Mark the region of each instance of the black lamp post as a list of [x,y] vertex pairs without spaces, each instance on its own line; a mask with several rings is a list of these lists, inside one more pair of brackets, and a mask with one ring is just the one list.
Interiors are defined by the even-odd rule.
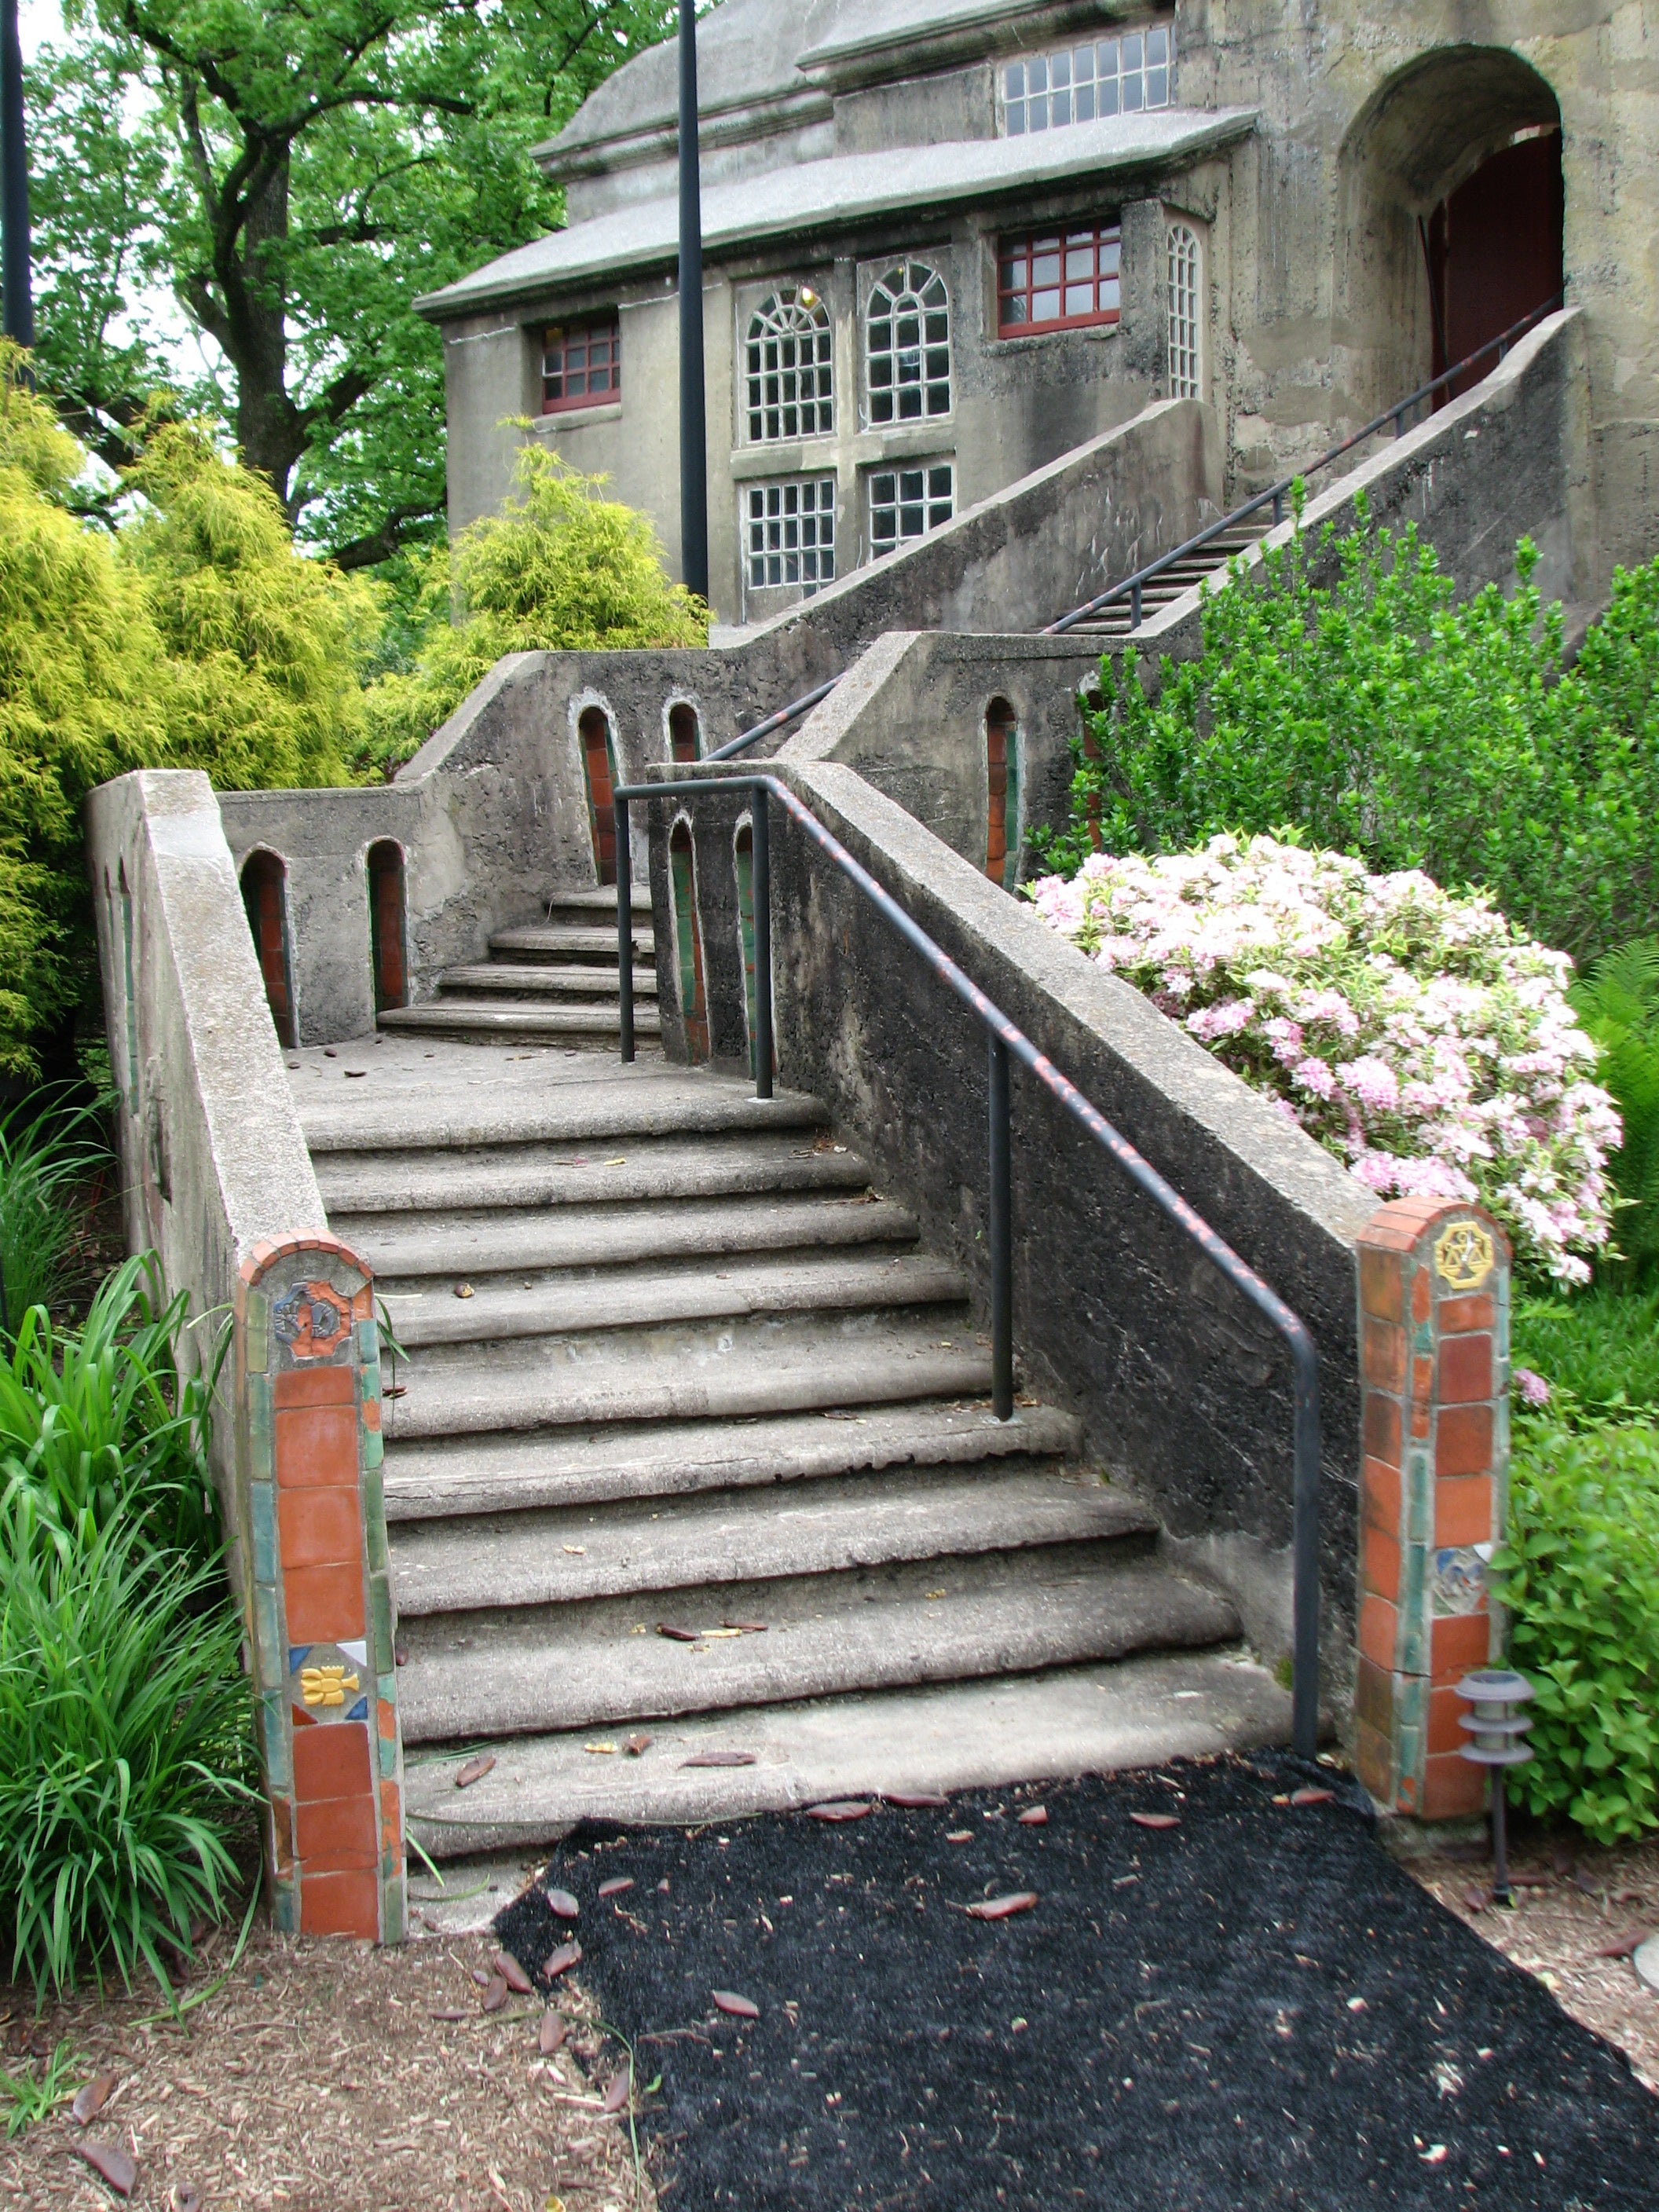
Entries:
[[26,349],[33,347],[34,334],[30,263],[30,234],[27,160],[25,143],[22,67],[16,0],[0,0],[0,229],[3,265],[0,272],[0,325],[4,335]]
[[702,241],[695,13],[695,0],[679,0],[679,241],[678,280],[680,420],[681,537],[683,580],[688,589],[706,601],[708,592],[708,576]]

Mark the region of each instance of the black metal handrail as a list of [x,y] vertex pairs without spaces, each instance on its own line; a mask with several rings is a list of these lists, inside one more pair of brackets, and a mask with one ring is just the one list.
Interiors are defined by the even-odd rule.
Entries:
[[1275,527],[1283,521],[1285,499],[1293,488],[1346,454],[1393,422],[1396,439],[1405,434],[1406,419],[1425,401],[1495,350],[1500,362],[1516,338],[1559,306],[1564,295],[1559,293],[1499,335],[1382,413],[1311,463],[1288,475],[1084,605],[1046,626],[1039,635],[1058,635],[1127,597],[1130,602],[1132,630],[1141,627],[1143,588],[1173,565],[1271,504]]
[[755,951],[755,1072],[757,1098],[773,1095],[769,799],[774,798],[907,943],[919,953],[988,1031],[988,1239],[991,1277],[993,1404],[999,1420],[1013,1417],[1012,1270],[1010,1055],[1015,1057],[1101,1146],[1134,1182],[1258,1310],[1287,1346],[1293,1374],[1293,1747],[1300,1757],[1313,1759],[1318,1740],[1320,1415],[1318,1358],[1312,1335],[1301,1319],[938,945],[782,782],[762,770],[738,775],[672,780],[615,789],[621,1059],[634,1060],[632,872],[628,827],[629,802],[746,788],[756,795],[751,817],[751,877]]

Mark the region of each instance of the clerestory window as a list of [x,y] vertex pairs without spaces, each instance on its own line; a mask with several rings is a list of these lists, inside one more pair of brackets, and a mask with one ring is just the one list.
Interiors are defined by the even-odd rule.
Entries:
[[943,276],[927,264],[910,260],[890,269],[872,289],[866,321],[866,374],[871,424],[884,425],[948,415],[952,404],[949,295]]
[[1172,30],[1161,25],[1044,54],[1027,56],[1004,64],[1001,73],[1004,127],[1007,136],[1015,136],[1096,119],[1169,106],[1173,97],[1174,58]]
[[581,326],[549,329],[544,334],[543,364],[543,410],[544,414],[595,406],[618,399],[621,388],[619,321],[614,314],[604,320]]
[[790,440],[830,433],[833,428],[832,331],[825,304],[811,287],[787,284],[766,299],[749,320],[746,340],[747,431],[751,442]]

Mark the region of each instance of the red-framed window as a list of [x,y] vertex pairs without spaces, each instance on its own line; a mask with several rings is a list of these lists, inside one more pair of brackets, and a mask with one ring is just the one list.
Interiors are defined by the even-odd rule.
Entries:
[[1115,323],[1119,319],[1121,251],[1120,229],[1114,224],[1005,237],[999,243],[998,335],[1004,337],[1062,329]]
[[618,319],[615,316],[586,325],[548,329],[544,335],[543,366],[543,412],[546,414],[592,406],[618,399],[621,389],[620,342]]

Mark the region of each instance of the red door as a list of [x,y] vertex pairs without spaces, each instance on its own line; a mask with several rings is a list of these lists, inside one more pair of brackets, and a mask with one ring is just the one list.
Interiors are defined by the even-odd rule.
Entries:
[[613,760],[609,720],[601,709],[591,707],[581,713],[579,726],[587,789],[590,821],[598,881],[602,884],[615,884],[617,878]]
[[[1466,358],[1562,292],[1564,195],[1559,131],[1553,129],[1493,154],[1434,211],[1428,238],[1431,278],[1436,298],[1434,374]],[[1448,397],[1471,387],[1497,365],[1492,353],[1449,388]]]

